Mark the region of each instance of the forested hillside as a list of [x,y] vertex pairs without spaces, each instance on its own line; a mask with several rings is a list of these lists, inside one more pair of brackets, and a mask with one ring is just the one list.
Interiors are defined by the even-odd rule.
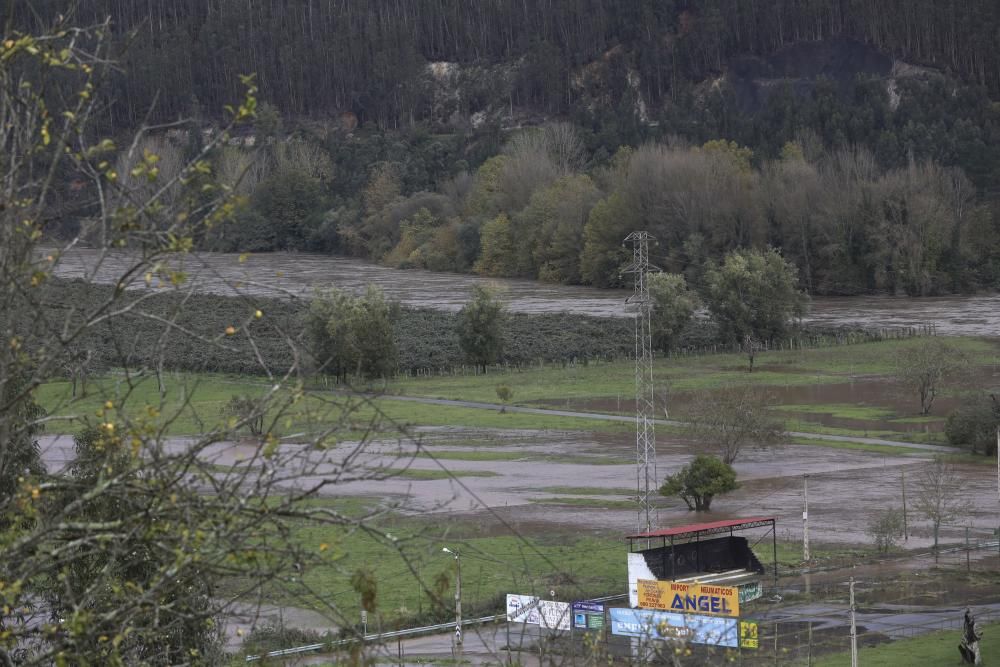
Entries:
[[[158,171],[167,177],[209,137],[224,106],[242,95],[242,74],[254,72],[260,91],[257,121],[210,155],[212,179],[246,196],[236,221],[198,239],[203,248],[234,251],[303,250],[349,254],[393,265],[607,286],[621,283],[622,239],[631,229],[646,228],[659,238],[655,262],[697,286],[707,265],[737,247],[774,245],[798,267],[802,288],[817,294],[885,293],[923,295],[1000,287],[1000,51],[1000,5],[993,1],[946,2],[890,0],[674,0],[240,0],[79,0],[76,19],[108,24],[123,65],[111,84],[103,117],[109,132],[124,132],[144,122],[184,123],[147,134],[140,148],[159,156]],[[64,198],[53,202],[51,232],[67,233],[90,214],[82,180],[67,172]],[[53,21],[66,3],[41,0],[15,7],[14,27]],[[125,187],[152,187],[129,177],[142,151],[117,157]],[[182,196],[180,181],[163,195]]]
[[[868,43],[897,57],[951,71],[964,80],[1000,92],[1000,52],[996,47],[1000,8],[994,0],[697,0],[79,0],[78,20],[94,24],[109,16],[120,47],[128,45],[125,74],[118,80],[119,102],[113,116],[127,125],[143,120],[156,94],[159,117],[170,118],[191,113],[195,104],[207,112],[218,110],[240,92],[239,74],[256,71],[263,96],[286,114],[325,117],[347,110],[387,128],[408,124],[431,103],[417,76],[425,62],[441,61],[485,65],[500,63],[518,65],[510,80],[480,84],[480,98],[466,100],[470,113],[496,93],[510,94],[512,105],[537,107],[549,112],[572,113],[583,94],[569,73],[619,48],[617,67],[634,69],[639,78],[638,91],[652,108],[689,92],[691,84],[722,72],[733,55],[768,55],[792,43],[844,37]],[[36,0],[18,4],[24,25],[68,11],[65,0]]]

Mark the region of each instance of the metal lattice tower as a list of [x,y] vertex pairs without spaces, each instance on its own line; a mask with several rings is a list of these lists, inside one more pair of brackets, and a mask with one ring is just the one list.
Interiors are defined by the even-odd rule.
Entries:
[[622,272],[634,274],[634,294],[626,300],[626,310],[635,313],[635,338],[636,434],[638,525],[639,532],[647,532],[653,529],[656,519],[653,499],[657,490],[657,479],[654,420],[655,416],[651,322],[652,304],[648,287],[648,272],[659,270],[649,264],[648,247],[650,241],[656,240],[646,231],[636,231],[626,237],[625,242],[631,241],[633,246],[633,260]]

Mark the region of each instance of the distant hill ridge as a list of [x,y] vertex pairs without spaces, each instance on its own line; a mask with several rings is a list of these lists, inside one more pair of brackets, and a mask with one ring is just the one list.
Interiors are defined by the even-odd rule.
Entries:
[[[79,0],[76,20],[90,24],[110,18],[115,41],[122,48],[137,31],[126,56],[126,71],[116,82],[116,122],[129,126],[142,121],[158,92],[155,116],[166,118],[214,113],[240,94],[239,73],[256,72],[263,97],[286,115],[335,120],[348,113],[386,130],[419,121],[443,121],[435,115],[445,110],[468,119],[501,107],[535,113],[566,115],[601,102],[614,107],[625,97],[635,97],[627,105],[652,120],[700,83],[733,71],[741,91],[747,75],[769,74],[800,80],[830,75],[843,85],[853,73],[884,75],[894,59],[939,69],[995,95],[1000,91],[1000,52],[994,43],[1000,27],[1000,5],[993,0],[942,3],[931,0],[809,0],[762,2],[755,0],[574,0],[469,2],[465,0],[412,1],[408,0],[250,0],[241,3],[188,0],[137,1]],[[457,63],[462,93],[451,110],[436,100],[430,63]],[[16,6],[14,24],[28,30],[66,10],[55,2]]]

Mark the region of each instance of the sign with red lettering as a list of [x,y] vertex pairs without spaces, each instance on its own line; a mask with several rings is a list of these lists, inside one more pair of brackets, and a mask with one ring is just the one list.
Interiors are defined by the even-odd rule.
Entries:
[[638,607],[683,613],[692,613],[732,617],[739,617],[739,593],[737,587],[667,581],[645,580],[639,579],[638,584]]

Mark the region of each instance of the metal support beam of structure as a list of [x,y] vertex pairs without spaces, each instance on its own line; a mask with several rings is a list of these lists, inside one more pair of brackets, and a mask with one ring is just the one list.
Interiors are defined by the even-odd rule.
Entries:
[[649,272],[660,270],[649,264],[648,243],[656,240],[646,231],[636,231],[626,236],[625,243],[631,242],[633,247],[633,260],[622,272],[634,274],[634,293],[626,301],[626,310],[635,314],[636,455],[637,466],[638,531],[652,531],[656,523],[654,500],[658,487],[654,425],[655,415],[651,319],[652,304],[648,286]]

